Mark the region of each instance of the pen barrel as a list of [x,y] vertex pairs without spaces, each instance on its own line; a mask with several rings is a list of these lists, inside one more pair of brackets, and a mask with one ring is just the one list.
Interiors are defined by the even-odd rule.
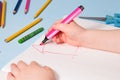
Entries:
[[16,10],[16,13],[18,9],[21,4],[22,0],[18,0],[18,1],[14,9],[15,12]]
[[[77,8],[66,17],[61,21],[61,23],[68,24],[78,15],[82,12],[83,8],[82,6],[81,6]],[[81,8],[82,8],[82,9],[81,10]]]
[[2,13],[2,2],[0,0],[0,25],[1,27],[1,23]]
[[3,0],[2,5],[2,12],[1,16],[2,14],[1,19],[1,26],[3,29],[5,24],[5,20],[6,8],[6,0]]
[[26,9],[28,9],[29,8],[30,0],[26,0],[25,10]]
[[[78,15],[83,11],[84,7],[82,6],[77,7],[75,10],[74,10],[66,17],[61,21],[61,23],[68,24]],[[46,37],[49,39],[53,38],[58,32],[59,34],[59,30],[52,29],[47,35],[46,33]]]
[[41,13],[49,4],[52,0],[46,0],[46,1],[41,7],[34,15],[34,19],[35,18],[39,16],[40,13],[41,15]]
[[43,26],[42,28],[40,28],[30,33],[17,41],[20,43],[22,43],[26,41],[36,35],[44,30]]

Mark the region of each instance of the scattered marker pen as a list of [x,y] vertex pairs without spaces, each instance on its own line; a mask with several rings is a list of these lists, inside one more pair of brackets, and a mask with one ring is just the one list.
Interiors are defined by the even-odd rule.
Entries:
[[18,0],[18,1],[14,9],[13,14],[16,14],[22,2],[22,0]]
[[1,28],[1,24],[2,12],[2,2],[0,0],[0,26]]
[[[65,18],[61,21],[61,23],[68,24],[78,15],[84,10],[84,7],[81,5],[74,10],[72,11],[74,12],[72,12]],[[52,29],[50,32],[49,31],[47,35],[46,33],[44,40],[39,44],[42,45],[48,40],[54,37],[59,31],[59,30]]]
[[6,8],[6,0],[3,0],[2,3],[2,10],[1,23],[1,28],[4,28],[5,24],[5,20]]
[[52,0],[46,0],[46,1],[41,7],[34,15],[34,18],[37,18],[42,11],[49,5]]
[[26,3],[24,11],[25,15],[27,13],[29,8],[30,2],[30,0],[26,0]]
[[20,44],[24,42],[33,37],[44,30],[44,28],[42,27],[40,28],[39,28],[36,30],[32,32],[18,40],[18,44],[19,42]]

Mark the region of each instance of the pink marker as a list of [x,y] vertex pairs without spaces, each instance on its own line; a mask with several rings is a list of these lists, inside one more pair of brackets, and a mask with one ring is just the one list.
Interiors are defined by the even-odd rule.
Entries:
[[26,0],[26,3],[24,11],[25,13],[25,15],[28,11],[30,3],[30,0]]
[[[60,22],[62,23],[69,24],[73,19],[83,11],[84,7],[82,6],[77,7],[74,11],[73,9],[73,12],[72,12],[65,18]],[[39,44],[42,45],[43,44],[48,40],[52,38],[59,32],[61,31],[53,29],[49,32],[48,33],[47,35],[46,33],[44,40]]]

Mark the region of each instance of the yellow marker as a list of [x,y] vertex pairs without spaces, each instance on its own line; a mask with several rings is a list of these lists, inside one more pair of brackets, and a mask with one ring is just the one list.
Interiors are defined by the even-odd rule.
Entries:
[[7,1],[3,0],[2,5],[2,12],[1,23],[1,27],[4,28],[5,22],[5,18],[6,6],[6,2]]
[[34,19],[35,18],[45,9],[52,0],[47,0],[41,7],[34,15]]
[[29,29],[36,24],[42,20],[42,18],[39,18],[35,20],[21,29],[10,36],[5,39],[5,42],[9,42],[10,41],[24,32]]

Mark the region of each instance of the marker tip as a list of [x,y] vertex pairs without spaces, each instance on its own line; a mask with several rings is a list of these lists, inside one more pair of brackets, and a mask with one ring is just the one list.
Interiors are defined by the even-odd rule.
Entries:
[[44,45],[42,44],[44,43],[40,43],[40,46]]

